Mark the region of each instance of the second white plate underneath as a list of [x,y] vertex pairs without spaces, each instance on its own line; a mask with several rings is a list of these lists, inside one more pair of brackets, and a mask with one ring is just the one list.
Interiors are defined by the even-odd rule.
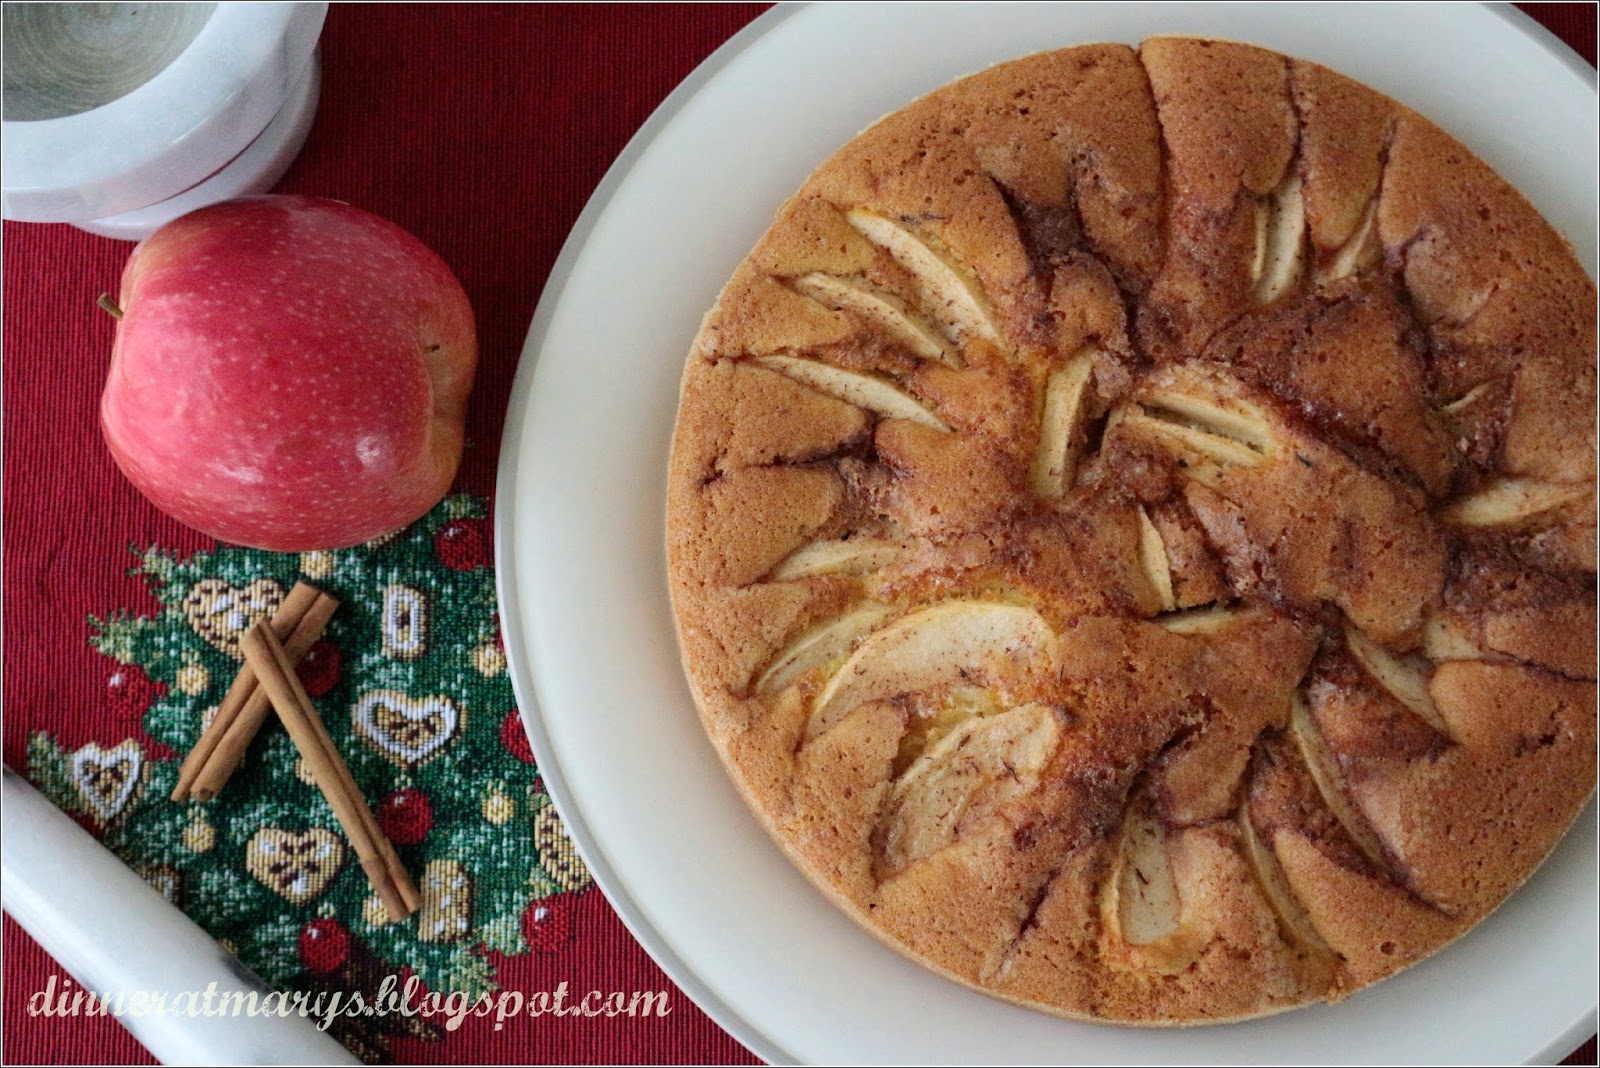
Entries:
[[880,945],[827,903],[785,860],[746,810],[702,733],[681,671],[667,597],[663,544],[665,467],[683,360],[702,313],[781,203],[816,165],[873,119],[956,77],[1017,55],[1079,43],[1178,32],[1245,40],[1325,63],[1395,96],[1453,132],[1511,180],[1572,240],[1592,273],[1595,255],[1595,83],[1524,17],[1466,5],[891,5],[828,5],[770,14],[724,48],[663,105],[606,178],[563,253],[531,329],[506,426],[497,504],[502,616],[519,697],[549,786],[604,889],[642,943],[706,1010],[763,1058],[815,1062],[1510,1062],[1563,1056],[1594,1028],[1597,941],[1593,805],[1547,865],[1500,912],[1439,956],[1344,1003],[1221,1028],[1145,1031],[1067,1022],[999,1003],[938,978]]

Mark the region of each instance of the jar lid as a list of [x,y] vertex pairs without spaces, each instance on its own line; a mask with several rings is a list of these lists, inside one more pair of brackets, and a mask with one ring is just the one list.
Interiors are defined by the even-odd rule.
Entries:
[[[127,93],[99,106],[56,117],[4,120],[0,169],[3,173],[3,216],[9,219],[43,222],[77,222],[125,213],[166,200],[203,181],[250,145],[279,111],[304,74],[325,19],[327,3],[217,3],[191,41],[167,66]],[[149,9],[153,4],[119,6]]]

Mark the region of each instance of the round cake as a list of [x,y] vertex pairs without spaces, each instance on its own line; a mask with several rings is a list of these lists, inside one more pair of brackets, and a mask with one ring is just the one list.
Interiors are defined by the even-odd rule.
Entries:
[[1235,1020],[1347,995],[1432,953],[1479,922],[1534,871],[1577,815],[1596,782],[1595,288],[1564,241],[1517,192],[1451,137],[1393,100],[1320,66],[1235,42],[1162,38],[1039,53],[956,82],[879,121],[826,161],[788,203],[721,293],[689,353],[671,459],[667,527],[671,588],[684,663],[705,727],[739,788],[776,842],[825,894],[877,937],[930,968],[988,994],[1062,1015],[1141,1025]]

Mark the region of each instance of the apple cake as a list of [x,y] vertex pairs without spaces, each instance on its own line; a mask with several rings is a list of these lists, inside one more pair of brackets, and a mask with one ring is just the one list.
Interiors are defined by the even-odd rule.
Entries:
[[876,936],[929,968],[990,995],[1066,1016],[1144,1025],[1236,1020],[1348,994],[1430,954],[1476,924],[1532,873],[1595,787],[1595,288],[1567,245],[1518,192],[1426,118],[1324,67],[1239,43],[1162,37],[1039,53],[960,80],[879,121],[828,159],[787,203],[706,316],[688,359],[670,464],[667,530],[671,590],[685,668],[707,732],[760,821],[819,889]]

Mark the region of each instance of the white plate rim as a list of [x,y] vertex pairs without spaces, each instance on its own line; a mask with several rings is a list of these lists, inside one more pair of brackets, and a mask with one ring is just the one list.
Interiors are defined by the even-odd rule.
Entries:
[[[669,977],[715,1022],[758,1057],[772,1064],[798,1063],[796,1059],[726,1002],[683,958],[645,915],[632,891],[618,875],[585,818],[582,804],[554,759],[527,644],[532,632],[516,596],[518,570],[514,510],[505,506],[521,475],[521,446],[528,432],[527,412],[545,337],[587,240],[639,159],[690,99],[751,45],[809,4],[781,4],[754,19],[709,56],[656,109],[609,168],[574,225],[552,269],[530,325],[509,397],[497,475],[494,532],[500,617],[511,676],[522,718],[547,788],[596,882],[628,929]],[[1529,15],[1508,4],[1481,3],[1529,39],[1595,91],[1597,73],[1568,46]],[[1528,1063],[1550,1063],[1568,1054],[1595,1029],[1597,1012],[1593,1006],[1526,1059]],[[1574,834],[1592,833],[1595,803],[1592,798],[1574,825]]]
[[605,897],[631,935],[698,1008],[749,1051],[769,1064],[787,1065],[799,1063],[725,1003],[660,936],[609,863],[558,765],[547,757],[552,752],[537,698],[538,687],[525,658],[526,627],[515,594],[515,535],[510,510],[498,507],[518,481],[518,443],[525,433],[525,417],[543,339],[587,238],[639,157],[688,100],[752,42],[800,9],[800,5],[780,3],[753,19],[702,61],[655,109],[609,167],[582,210],[551,269],[524,342],[508,400],[496,478],[493,535],[499,617],[508,666],[521,717],[541,778],[576,848]]

